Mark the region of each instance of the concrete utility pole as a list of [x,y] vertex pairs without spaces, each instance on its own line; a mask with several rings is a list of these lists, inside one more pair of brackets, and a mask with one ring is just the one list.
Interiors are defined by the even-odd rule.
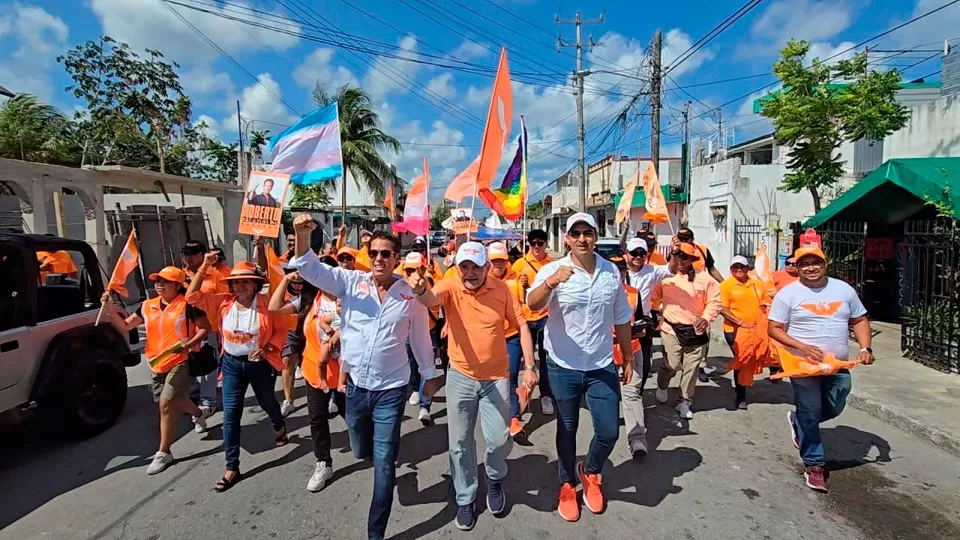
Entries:
[[661,64],[662,42],[661,30],[656,30],[651,52],[651,62],[652,66],[651,85],[650,91],[651,97],[651,155],[653,168],[659,175],[660,139],[661,92],[662,62]]
[[576,28],[576,42],[572,44],[564,43],[562,37],[558,37],[558,51],[565,47],[576,47],[576,68],[573,79],[576,86],[575,92],[578,116],[578,160],[581,179],[580,184],[580,211],[586,211],[586,202],[587,170],[585,159],[585,133],[583,108],[584,78],[591,72],[583,70],[582,59],[583,46],[590,48],[601,44],[594,41],[591,35],[588,39],[588,43],[584,44],[582,40],[582,24],[598,24],[603,22],[602,14],[598,19],[583,20],[579,11],[578,11],[574,20],[561,20],[559,16],[555,16],[555,24],[574,24]]
[[[691,102],[687,101],[684,108],[683,115],[683,130],[684,136],[682,150],[682,164],[681,175],[682,179],[681,183],[683,191],[686,195],[688,188],[691,169],[690,164],[689,137],[689,117]],[[686,197],[689,201],[689,196]]]

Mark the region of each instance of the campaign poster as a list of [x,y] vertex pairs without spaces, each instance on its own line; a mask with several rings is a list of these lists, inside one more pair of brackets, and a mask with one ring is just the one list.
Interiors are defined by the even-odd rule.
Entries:
[[465,235],[475,233],[478,231],[478,226],[472,215],[472,208],[454,208],[450,210],[452,221],[452,227],[455,235]]
[[272,238],[278,237],[280,232],[283,208],[283,202],[286,198],[290,183],[290,174],[261,171],[251,171],[245,191],[238,232],[242,234]]

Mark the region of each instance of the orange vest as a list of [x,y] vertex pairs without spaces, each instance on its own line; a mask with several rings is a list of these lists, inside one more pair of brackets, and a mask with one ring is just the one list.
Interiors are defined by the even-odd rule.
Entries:
[[[320,371],[319,365],[323,352],[322,348],[327,345],[321,341],[320,330],[318,319],[321,313],[320,309],[322,294],[318,292],[304,320],[304,327],[305,345],[302,355],[302,362],[301,369],[305,381],[313,387],[319,389]],[[326,381],[331,388],[336,388],[339,381],[339,360],[335,358],[330,358],[327,364]]]
[[[263,353],[263,357],[278,371],[282,371],[285,367],[280,355],[287,334],[279,329],[277,321],[280,316],[268,311],[269,296],[260,292],[256,296],[256,305],[258,314],[259,332],[259,345],[262,350],[268,344],[273,345],[273,351]],[[236,296],[232,294],[215,294],[199,291],[189,295],[187,301],[207,313],[210,319],[213,313],[217,316],[214,327],[217,332],[222,334],[221,323],[236,301]]]
[[[144,301],[141,310],[146,332],[146,340],[144,352],[148,361],[157,358],[162,353],[177,344],[187,340],[189,330],[186,317],[187,302],[182,295],[177,297],[163,310],[161,306],[161,298],[157,297]],[[184,351],[167,355],[150,365],[151,370],[156,374],[163,374],[167,373],[176,366],[186,361],[188,357],[188,351]]]

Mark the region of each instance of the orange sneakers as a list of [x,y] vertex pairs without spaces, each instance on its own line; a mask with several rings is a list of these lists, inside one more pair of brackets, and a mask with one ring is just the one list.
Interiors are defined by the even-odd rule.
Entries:
[[558,512],[563,519],[569,522],[576,522],[579,518],[580,513],[577,498],[577,492],[575,487],[569,483],[564,483],[560,489]]
[[602,512],[604,508],[604,498],[601,489],[601,479],[599,474],[587,474],[585,471],[583,461],[577,463],[577,473],[580,480],[583,485],[583,495],[584,503],[591,512],[598,514]]
[[512,418],[509,429],[509,433],[510,437],[514,438],[523,433],[523,427],[518,418]]

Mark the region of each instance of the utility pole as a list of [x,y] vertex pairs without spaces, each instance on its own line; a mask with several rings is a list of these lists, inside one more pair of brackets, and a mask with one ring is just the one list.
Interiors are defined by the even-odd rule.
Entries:
[[681,185],[684,193],[686,194],[688,190],[690,170],[689,133],[689,117],[691,102],[687,101],[684,108],[683,115],[683,130],[684,136],[681,155],[682,153]]
[[237,106],[238,120],[238,180],[237,185],[244,186],[244,182],[246,181],[245,174],[244,143],[243,139],[242,118],[240,114],[241,112],[239,99],[236,103]]
[[582,40],[582,24],[598,24],[603,22],[602,14],[598,19],[583,20],[579,11],[578,11],[574,20],[561,20],[559,16],[555,16],[555,24],[574,24],[576,28],[576,42],[572,44],[564,43],[562,37],[558,37],[558,51],[565,47],[576,47],[576,67],[573,78],[576,88],[575,92],[578,116],[578,157],[580,176],[580,212],[586,212],[586,205],[587,169],[585,159],[585,130],[583,112],[584,78],[591,72],[583,70],[582,55],[584,45],[590,48],[601,44],[594,41],[591,35],[588,39],[588,43],[584,44]]
[[652,164],[655,170],[659,175],[660,139],[661,92],[662,62],[661,64],[662,42],[662,35],[660,30],[656,30],[651,52],[652,73],[651,79],[651,152]]

